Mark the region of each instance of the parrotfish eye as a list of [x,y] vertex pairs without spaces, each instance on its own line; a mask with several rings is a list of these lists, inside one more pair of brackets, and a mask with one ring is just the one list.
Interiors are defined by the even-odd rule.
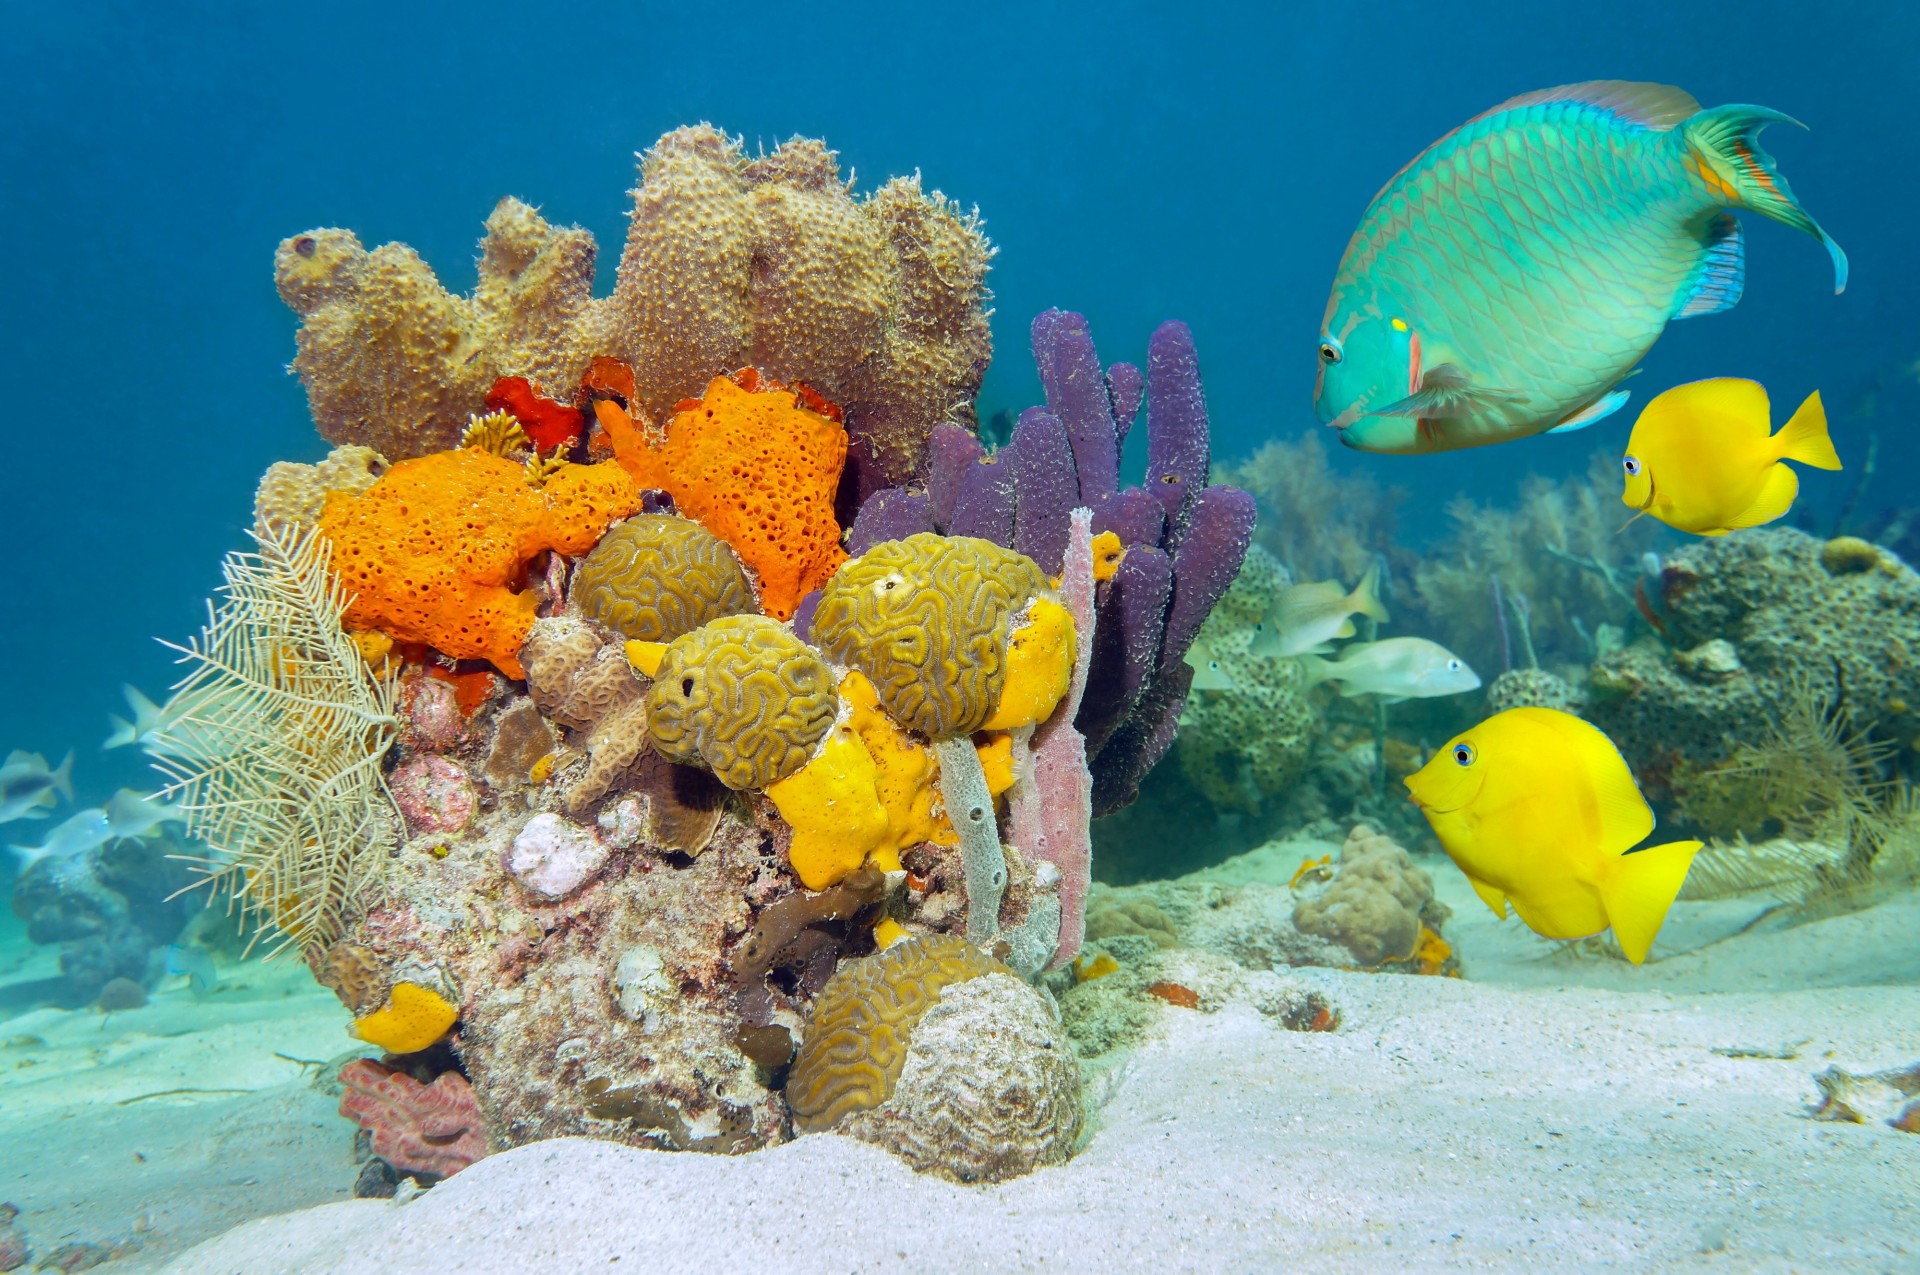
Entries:
[[1639,475],[1641,471],[1641,464],[1637,457],[1628,455],[1623,458],[1623,468],[1626,475],[1630,477]]
[[1323,363],[1330,365],[1340,363],[1342,356],[1342,349],[1338,343],[1330,339],[1322,342],[1319,348],[1319,355]]
[[1464,742],[1455,745],[1452,751],[1452,755],[1457,764],[1463,767],[1470,766],[1476,758],[1476,752],[1472,745]]

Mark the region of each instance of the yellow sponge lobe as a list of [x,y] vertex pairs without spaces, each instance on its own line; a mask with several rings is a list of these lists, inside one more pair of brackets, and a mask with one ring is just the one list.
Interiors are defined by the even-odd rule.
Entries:
[[800,770],[767,786],[764,791],[793,830],[788,860],[803,885],[810,890],[826,889],[859,867],[888,840],[889,820],[877,794],[878,768],[862,739],[849,724],[839,723],[830,730],[822,746]]
[[1071,613],[1058,603],[1042,597],[1031,604],[1025,624],[1013,631],[1008,642],[1004,683],[996,708],[980,729],[1002,731],[1045,721],[1069,688],[1076,649],[1075,625]]
[[393,1054],[407,1054],[426,1049],[444,1037],[454,1024],[458,1014],[456,1007],[431,989],[409,982],[394,984],[385,1006],[356,1020],[352,1026],[352,1034]]

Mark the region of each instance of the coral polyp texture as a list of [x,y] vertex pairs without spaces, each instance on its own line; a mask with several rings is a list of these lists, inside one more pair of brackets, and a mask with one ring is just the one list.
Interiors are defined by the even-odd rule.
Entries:
[[357,445],[338,446],[317,464],[277,461],[266,470],[256,490],[254,528],[257,535],[273,531],[296,534],[316,526],[324,510],[327,496],[334,491],[356,494],[371,486],[388,469],[388,462],[371,448]]
[[760,609],[780,619],[790,619],[802,596],[824,584],[845,557],[833,506],[847,454],[847,435],[840,423],[801,401],[795,393],[774,385],[761,385],[757,373],[743,376],[744,385],[726,377],[713,379],[700,400],[687,402],[672,415],[658,444],[614,402],[602,400],[597,409],[617,459],[642,489],[666,491],[680,511],[722,538],[756,575]]
[[980,730],[998,707],[1007,679],[1007,652],[1013,619],[1048,589],[1047,579],[1030,559],[984,540],[924,533],[878,544],[840,570],[825,589],[812,618],[811,636],[829,658],[856,668],[870,678],[888,712],[903,724],[934,739]]
[[642,514],[626,520],[607,534],[581,562],[572,580],[570,600],[583,614],[629,639],[662,642],[676,638],[712,620],[753,610],[753,594],[739,564],[727,545],[698,522],[670,515]]
[[654,745],[669,759],[706,765],[725,785],[736,790],[762,788],[799,770],[835,719],[838,703],[832,674],[821,658],[777,622],[758,616],[737,616],[714,621],[668,644],[648,696],[649,728]]
[[547,549],[577,556],[591,550],[614,520],[639,510],[638,494],[626,472],[611,464],[566,466],[537,489],[527,483],[521,466],[479,450],[461,448],[397,464],[363,493],[331,495],[320,521],[321,532],[333,546],[333,565],[353,598],[345,618],[350,627],[381,630],[398,639],[424,643],[453,658],[483,658],[514,679],[525,676],[518,654],[535,617],[538,597],[516,586],[530,560]]
[[990,354],[985,273],[992,252],[975,218],[912,178],[895,178],[866,199],[855,199],[824,143],[797,138],[756,159],[710,125],[669,132],[643,157],[624,251],[611,297],[593,298],[595,243],[585,230],[553,227],[520,200],[504,199],[488,219],[475,292],[465,297],[449,294],[413,249],[393,243],[368,251],[348,230],[318,229],[283,241],[275,259],[280,295],[303,319],[295,368],[305,382],[316,422],[329,441],[362,443],[398,460],[456,447],[467,419],[500,377],[521,376],[556,393],[576,386],[596,356],[620,358],[636,371],[635,409],[658,421],[717,376],[751,365],[781,380],[806,382],[843,408],[866,489],[907,481],[923,463],[928,435],[943,421],[973,428],[972,405]]

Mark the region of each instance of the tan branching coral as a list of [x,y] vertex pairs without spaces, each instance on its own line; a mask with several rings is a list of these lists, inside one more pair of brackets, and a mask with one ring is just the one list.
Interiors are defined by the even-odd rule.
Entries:
[[519,374],[562,394],[576,386],[594,356],[619,357],[636,370],[637,409],[657,421],[715,377],[752,364],[784,382],[805,382],[842,407],[870,488],[905,481],[919,463],[931,428],[945,420],[973,426],[972,404],[990,354],[984,275],[992,252],[975,218],[912,178],[895,178],[866,199],[855,199],[823,142],[795,138],[756,160],[711,125],[669,132],[644,156],[628,236],[612,297],[592,299],[595,245],[584,229],[552,227],[518,199],[503,200],[488,221],[474,294],[450,295],[412,249],[393,243],[368,252],[347,230],[318,229],[282,242],[275,263],[280,296],[304,318],[296,364],[322,435],[334,441],[366,443],[397,459],[455,447],[467,420],[498,377]]
[[298,533],[319,523],[329,493],[339,491],[355,495],[366,490],[386,471],[389,462],[371,448],[355,445],[338,446],[317,464],[277,461],[264,472],[255,494],[255,535],[264,535],[271,531]]

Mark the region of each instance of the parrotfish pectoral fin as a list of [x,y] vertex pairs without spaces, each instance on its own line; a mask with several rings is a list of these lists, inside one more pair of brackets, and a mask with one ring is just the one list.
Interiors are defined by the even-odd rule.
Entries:
[[1728,527],[1734,529],[1758,526],[1778,519],[1790,510],[1798,490],[1798,474],[1785,464],[1777,463],[1768,467],[1761,489],[1748,508],[1729,520]]
[[1545,432],[1549,434],[1559,434],[1573,432],[1583,429],[1613,414],[1625,405],[1630,397],[1630,391],[1616,390],[1607,393],[1564,419],[1561,423]]
[[1460,368],[1452,364],[1442,364],[1427,370],[1422,378],[1420,390],[1407,397],[1379,408],[1371,409],[1369,415],[1402,416],[1431,419],[1444,419],[1471,415],[1485,410],[1524,401],[1525,395],[1515,391],[1475,386]]
[[1696,839],[1649,847],[1623,855],[1609,865],[1599,887],[1607,917],[1625,956],[1635,964],[1642,964],[1685,879],[1695,854],[1704,844]]
[[1706,232],[1704,256],[1682,292],[1672,318],[1679,319],[1720,312],[1733,308],[1743,296],[1745,269],[1743,240],[1737,218],[1730,212],[1723,212],[1711,218]]
[[1843,468],[1829,435],[1826,415],[1817,389],[1800,406],[1780,431],[1778,438],[1781,457],[1822,469],[1839,470]]
[[1503,892],[1491,885],[1468,875],[1469,883],[1478,897],[1492,910],[1497,917],[1504,920],[1508,914],[1507,899]]
[[1829,252],[1835,274],[1835,294],[1845,291],[1849,267],[1844,253],[1799,203],[1770,155],[1758,144],[1758,134],[1770,123],[1781,122],[1799,124],[1789,116],[1758,105],[1734,104],[1703,110],[1680,126],[1681,136],[1704,165],[1700,175],[1717,196],[1736,206],[1748,208],[1819,239]]

